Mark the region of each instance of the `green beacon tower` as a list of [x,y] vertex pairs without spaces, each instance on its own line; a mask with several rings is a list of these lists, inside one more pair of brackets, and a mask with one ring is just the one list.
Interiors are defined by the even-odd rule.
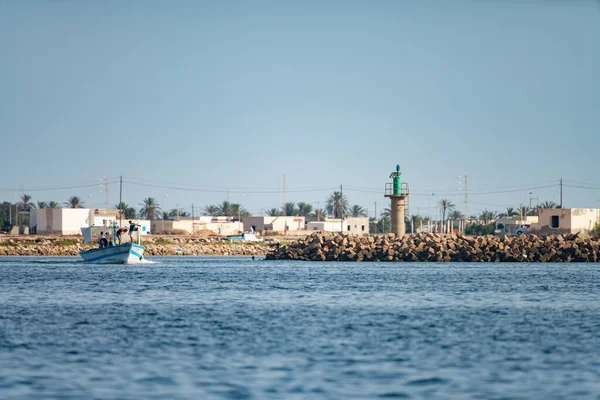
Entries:
[[391,214],[392,232],[397,235],[403,235],[406,231],[405,221],[404,217],[405,213],[407,197],[409,196],[409,185],[406,183],[402,184],[400,166],[398,164],[395,171],[390,174],[390,178],[392,178],[392,182],[386,184],[384,197],[389,197],[391,201]]

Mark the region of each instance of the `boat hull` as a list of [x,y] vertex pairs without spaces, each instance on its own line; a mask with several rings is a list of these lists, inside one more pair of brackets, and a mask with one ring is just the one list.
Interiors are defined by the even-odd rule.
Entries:
[[93,249],[86,251],[82,251],[79,253],[85,262],[92,263],[117,264],[122,264],[139,262],[141,259],[145,250],[144,246],[134,243],[128,243],[119,245]]

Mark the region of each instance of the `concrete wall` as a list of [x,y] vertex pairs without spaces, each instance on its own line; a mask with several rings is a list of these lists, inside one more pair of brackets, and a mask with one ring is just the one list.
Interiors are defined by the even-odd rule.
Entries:
[[30,226],[36,225],[38,234],[50,234],[73,235],[81,234],[80,227],[89,226],[90,218],[90,209],[75,209],[65,208],[63,209],[41,209],[31,210],[36,214],[34,222],[30,221]]
[[175,231],[184,231],[190,234],[193,232],[197,232],[203,230],[209,230],[218,235],[228,236],[229,235],[236,235],[242,232],[243,228],[243,224],[239,222],[203,222],[206,220],[197,220],[193,221],[191,220],[156,220],[152,221],[151,231],[157,234],[164,233],[162,232],[169,233]]
[[316,231],[339,232],[341,230],[345,233],[351,233],[362,234],[370,232],[369,225],[369,221],[368,217],[361,217],[353,218],[345,219],[342,224],[340,219],[327,219],[324,221],[317,221],[309,222],[306,226],[307,231]]
[[250,217],[243,217],[242,220],[245,232],[253,229],[257,232],[272,231],[281,232],[303,230],[305,229],[305,217],[293,216],[281,216],[277,217],[263,216],[254,216]]
[[[598,220],[598,209],[591,209],[575,208],[573,209],[539,209],[539,222],[537,231],[546,234],[569,233],[585,232],[591,230]],[[552,217],[557,215],[559,224],[557,228],[552,226]]]

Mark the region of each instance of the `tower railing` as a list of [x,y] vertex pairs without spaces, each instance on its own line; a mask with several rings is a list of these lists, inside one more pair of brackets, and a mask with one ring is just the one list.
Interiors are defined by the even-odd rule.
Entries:
[[385,196],[387,197],[397,195],[408,196],[410,193],[409,187],[408,183],[402,183],[401,185],[401,189],[399,194],[394,194],[393,186],[393,182],[390,182],[385,184]]

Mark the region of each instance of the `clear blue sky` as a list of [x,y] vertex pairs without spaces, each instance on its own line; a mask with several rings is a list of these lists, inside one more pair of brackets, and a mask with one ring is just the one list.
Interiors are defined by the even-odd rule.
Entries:
[[[412,187],[411,212],[423,214],[441,198],[448,198],[464,208],[457,175],[469,174],[470,213],[528,203],[531,191],[540,200],[558,201],[558,179],[565,179],[564,206],[595,207],[600,194],[598,155],[600,144],[600,2],[588,0],[299,1],[84,1],[0,0],[0,128],[3,172],[0,185],[0,200],[11,200],[22,183],[33,199],[63,201],[76,194],[93,207],[104,204],[99,179],[125,176],[124,201],[138,207],[144,197],[155,197],[164,209],[202,207],[224,201],[228,187],[232,202],[241,202],[255,214],[282,203],[282,194],[277,192],[285,173],[288,201],[323,202],[336,186],[343,184],[350,203],[381,210],[385,205],[383,187],[397,163]],[[110,205],[118,203],[118,184],[109,184]],[[50,187],[92,185],[59,190]],[[130,183],[144,181],[153,187]]]

